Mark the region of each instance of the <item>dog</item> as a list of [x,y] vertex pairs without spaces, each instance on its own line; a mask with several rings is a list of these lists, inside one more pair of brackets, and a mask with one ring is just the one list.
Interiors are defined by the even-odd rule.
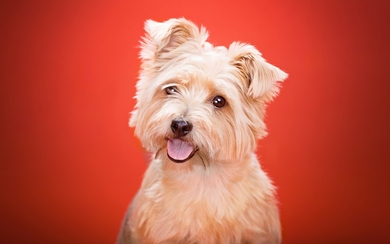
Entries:
[[117,242],[118,244],[133,243],[153,244],[162,243],[219,243],[223,244],[246,243],[281,243],[281,229],[274,185],[262,169],[255,154],[257,140],[267,135],[264,119],[266,105],[278,94],[281,82],[287,78],[286,73],[265,61],[260,52],[252,45],[234,42],[228,48],[207,43],[208,33],[204,27],[199,28],[192,22],[183,18],[158,22],[148,20],[145,23],[146,36],[142,38],[140,55],[141,65],[139,79],[136,85],[136,104],[131,116],[129,125],[135,128],[135,134],[140,140],[144,148],[153,154],[139,191],[133,200],[125,216]]

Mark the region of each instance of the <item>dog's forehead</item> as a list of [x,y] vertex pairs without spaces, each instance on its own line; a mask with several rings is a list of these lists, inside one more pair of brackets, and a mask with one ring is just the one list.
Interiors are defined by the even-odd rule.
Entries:
[[[233,76],[237,76],[237,69],[232,63],[231,57],[229,57],[225,47],[220,46],[218,47],[206,47],[202,50],[198,50],[195,52],[191,50],[182,53],[171,60],[167,64],[163,66],[163,70],[164,76],[170,77],[172,78],[180,76],[184,80],[189,80],[189,78],[203,79],[214,80],[221,78],[225,78],[230,77],[229,79],[233,79]],[[187,79],[184,77],[188,77]]]
[[213,78],[208,77],[207,74],[195,72],[189,72],[178,75],[174,80],[172,80],[162,87],[163,89],[170,86],[176,86],[180,92],[180,96],[184,99],[189,99],[191,104],[195,104],[197,102],[202,103],[208,101],[212,98],[216,96],[222,96],[234,100],[240,100],[242,95],[241,89],[233,82],[226,78],[222,76],[217,76]]
[[174,75],[173,81],[178,84],[186,87],[189,89],[207,90],[209,91],[229,89],[233,89],[237,84],[237,78],[229,67],[219,67],[214,62],[212,67],[208,67],[207,62],[202,65],[193,67],[186,69],[185,67]]
[[174,50],[175,56],[164,64],[159,71],[158,79],[161,83],[162,89],[170,85],[176,85],[184,86],[188,89],[197,90],[203,94],[204,92],[215,93],[215,91],[226,93],[230,93],[229,90],[243,90],[242,84],[239,77],[239,72],[232,59],[229,55],[227,48],[223,46],[217,46],[215,47],[208,43],[207,43],[202,46],[185,44],[178,50]]

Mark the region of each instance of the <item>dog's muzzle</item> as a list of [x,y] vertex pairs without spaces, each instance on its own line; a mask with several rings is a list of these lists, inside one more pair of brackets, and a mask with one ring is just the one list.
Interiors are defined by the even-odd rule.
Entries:
[[171,161],[178,163],[182,163],[188,160],[194,155],[196,150],[194,146],[189,142],[182,138],[190,133],[193,127],[191,123],[180,118],[175,118],[177,119],[172,120],[171,127],[173,134],[173,138],[168,139],[167,146],[167,154]]

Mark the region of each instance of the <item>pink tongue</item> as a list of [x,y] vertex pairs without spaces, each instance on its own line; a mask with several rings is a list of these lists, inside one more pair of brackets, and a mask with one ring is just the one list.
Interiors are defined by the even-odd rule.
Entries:
[[168,154],[172,159],[177,160],[184,160],[188,158],[190,156],[194,149],[192,145],[184,141],[177,139],[171,139],[173,140],[168,140],[167,149]]

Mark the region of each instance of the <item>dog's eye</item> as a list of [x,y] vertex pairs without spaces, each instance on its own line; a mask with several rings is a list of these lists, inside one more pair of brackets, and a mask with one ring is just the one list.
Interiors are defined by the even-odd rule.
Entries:
[[170,95],[176,93],[178,93],[178,90],[176,86],[170,86],[166,88],[165,89],[166,94]]
[[217,96],[213,98],[212,102],[215,107],[220,108],[224,107],[226,104],[226,100],[221,96]]

